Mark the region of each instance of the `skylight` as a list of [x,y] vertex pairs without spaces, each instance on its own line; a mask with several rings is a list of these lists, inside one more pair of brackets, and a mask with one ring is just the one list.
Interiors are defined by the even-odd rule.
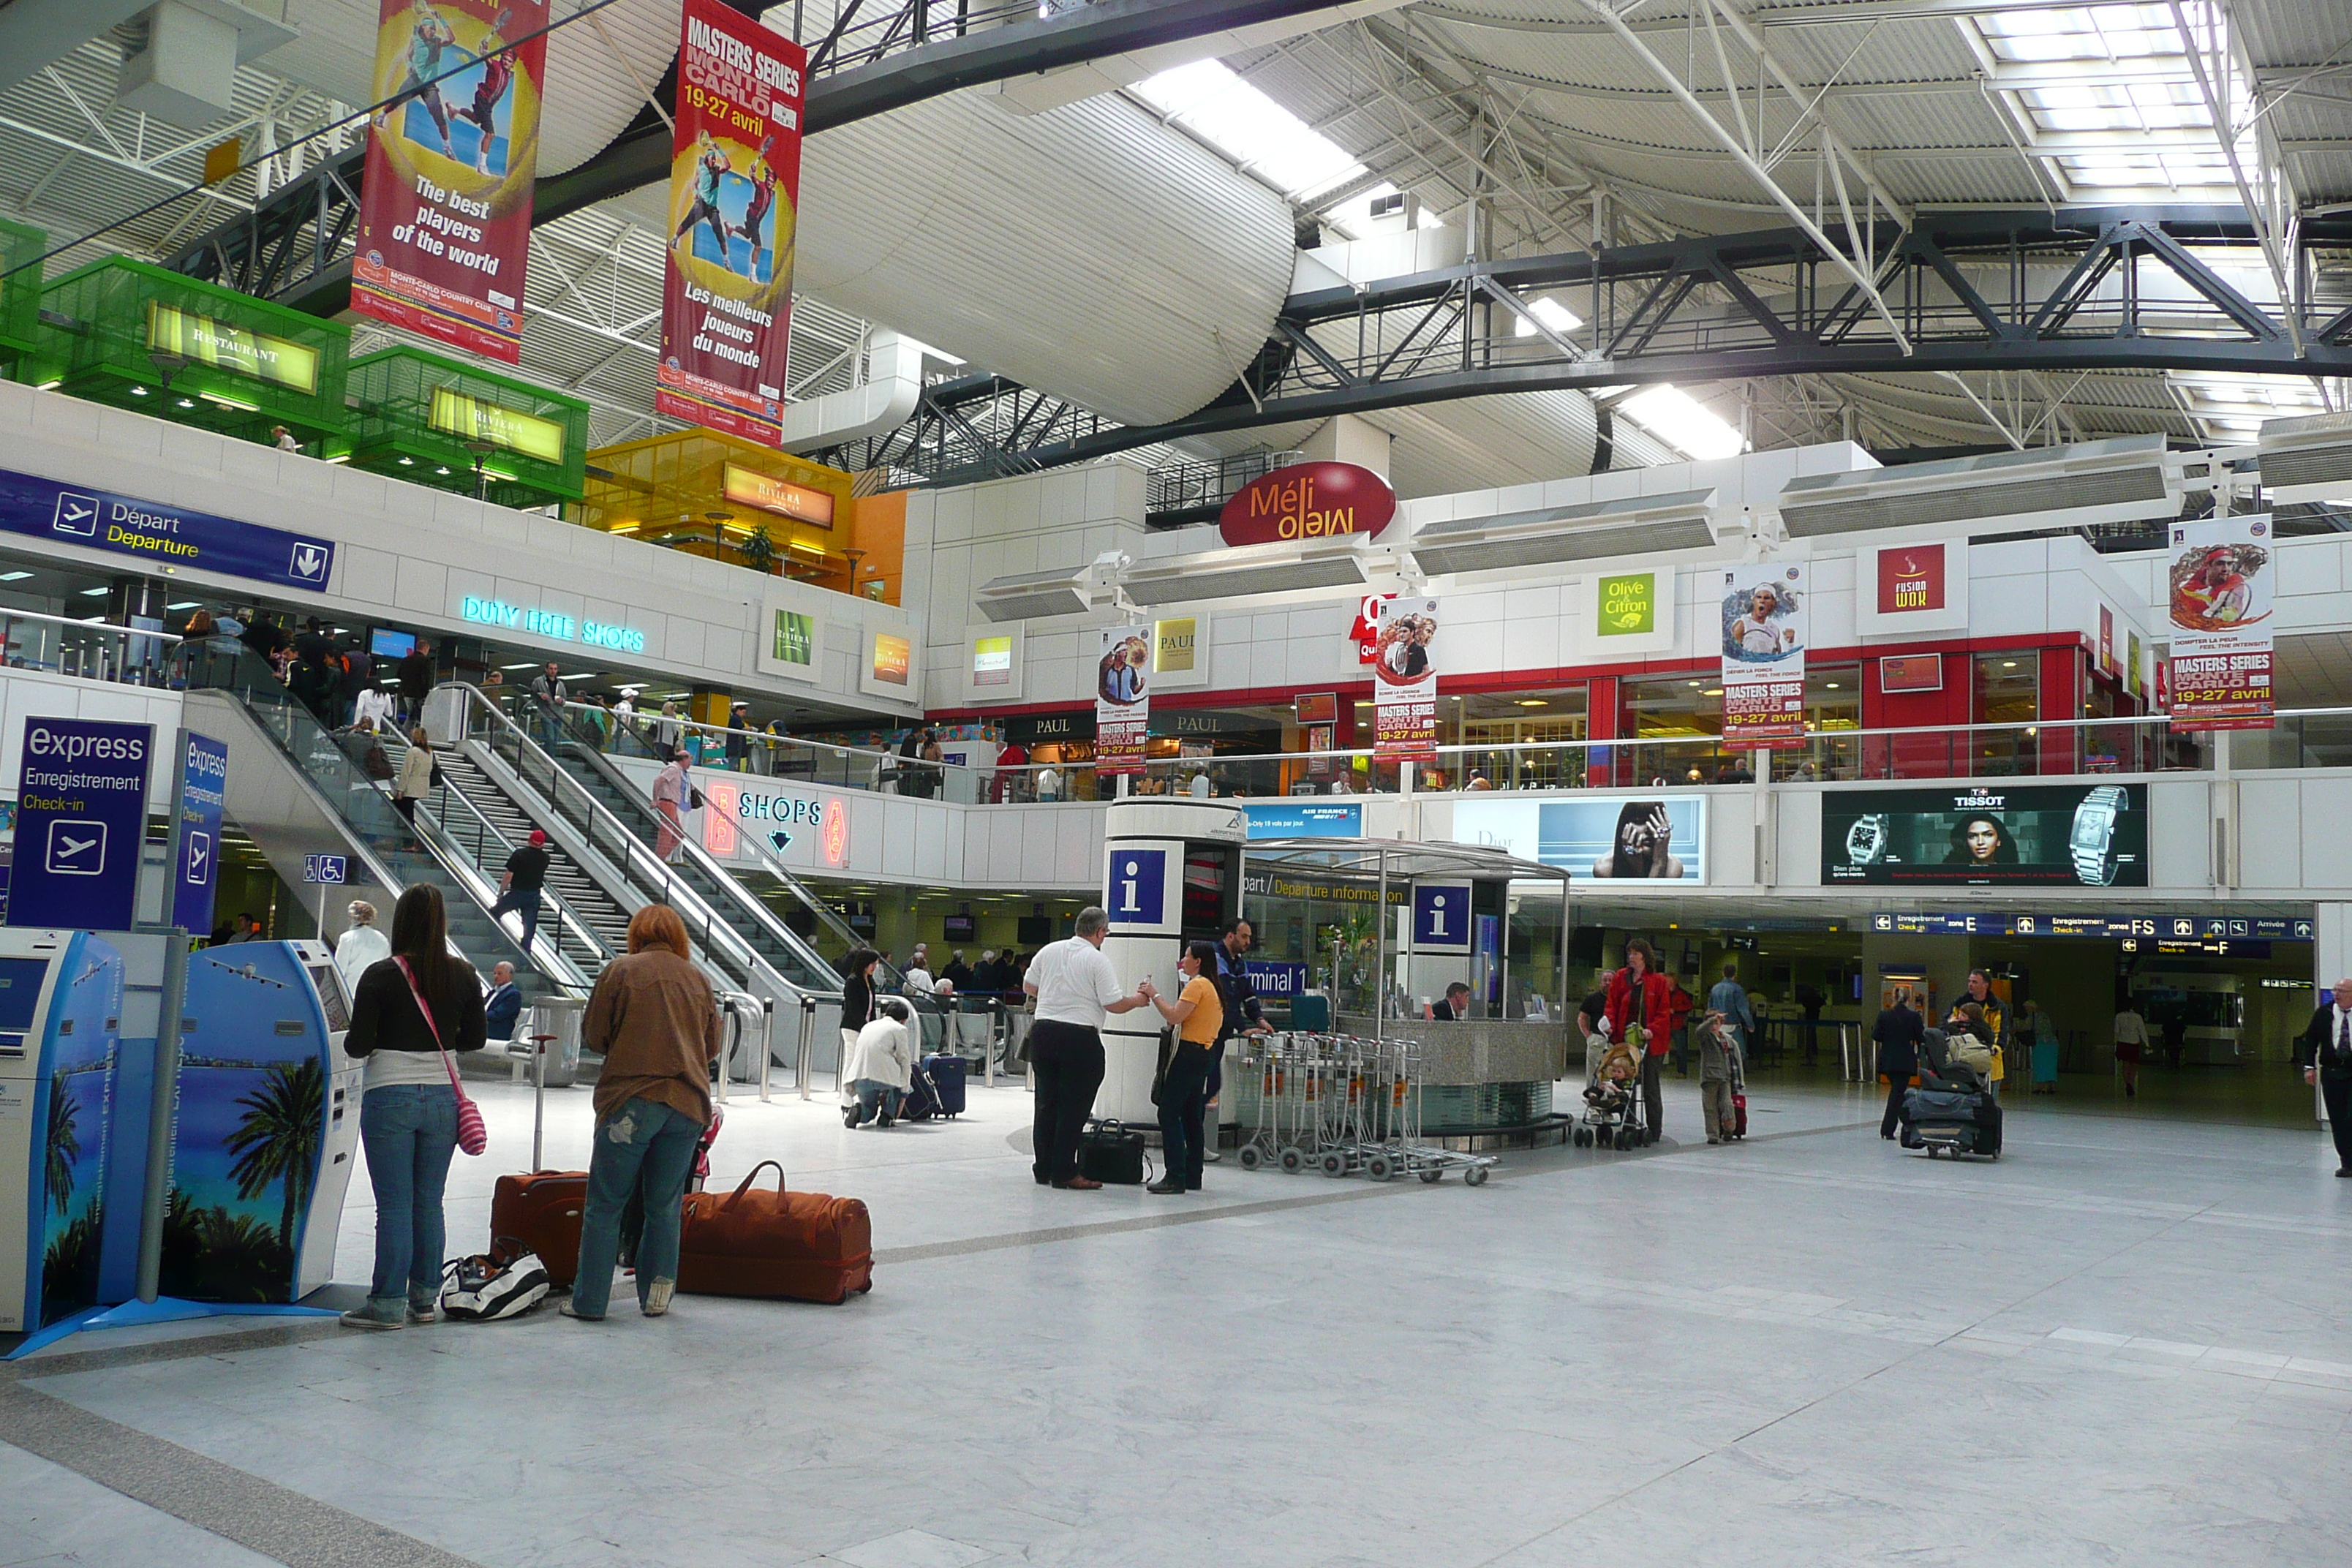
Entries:
[[1193,132],[1234,160],[1242,168],[1292,198],[1330,188],[1367,173],[1363,164],[1214,58],[1166,70],[1139,83],[1133,90],[1168,119]]
[[1660,384],[1630,396],[1616,405],[1615,411],[1630,418],[1654,436],[1695,461],[1737,457],[1745,447],[1738,432],[1687,394],[1671,384]]
[[[1972,18],[1989,50],[2005,65],[2068,67],[2063,82],[2032,79],[2011,89],[2038,132],[2069,140],[2042,152],[2074,189],[2210,190],[2232,186],[2231,176],[2168,4],[1999,11]],[[2192,32],[2204,43],[2215,37],[2221,18],[2205,0],[2190,0],[2183,8]],[[2232,62],[2216,86],[2226,108],[2250,103],[2249,87]],[[2241,162],[2251,162],[2253,152],[2250,132],[2238,141]],[[2179,145],[2183,132],[2205,137],[2189,146]],[[2095,145],[2102,137],[2113,137],[2113,147]]]
[[[1554,333],[1564,335],[1581,325],[1581,319],[1551,296],[1536,298],[1529,305],[1529,314]],[[1516,331],[1518,337],[1529,337],[1537,335],[1536,324],[1524,317],[1517,317]]]
[[2315,384],[2306,378],[2169,372],[2167,378],[2188,412],[2207,437],[2252,441],[2265,420],[2324,412],[2325,405]]

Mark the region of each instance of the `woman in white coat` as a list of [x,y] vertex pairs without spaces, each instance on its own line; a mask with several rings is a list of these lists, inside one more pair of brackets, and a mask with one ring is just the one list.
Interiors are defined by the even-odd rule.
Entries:
[[373,964],[392,955],[388,936],[376,925],[377,912],[373,905],[363,900],[352,900],[346,910],[352,923],[334,945],[334,963],[343,981],[346,995],[356,995],[360,976]]
[[861,1028],[842,1073],[856,1095],[856,1102],[844,1107],[845,1126],[852,1129],[870,1123],[883,1129],[893,1125],[902,1096],[911,1089],[913,1058],[908,1004],[895,997],[878,1000],[875,1017]]

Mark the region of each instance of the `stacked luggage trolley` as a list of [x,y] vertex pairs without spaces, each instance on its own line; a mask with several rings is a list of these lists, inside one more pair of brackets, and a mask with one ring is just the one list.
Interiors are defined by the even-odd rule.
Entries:
[[1456,1170],[1472,1187],[1486,1184],[1494,1157],[1460,1152],[1422,1142],[1421,1109],[1424,1073],[1423,1047],[1413,1041],[1321,1033],[1290,1032],[1235,1037],[1228,1042],[1224,1079],[1238,1093],[1244,1122],[1236,1159],[1245,1171],[1272,1166],[1290,1174],[1315,1169],[1332,1178],[1358,1174],[1379,1183],[1411,1174],[1430,1184]]

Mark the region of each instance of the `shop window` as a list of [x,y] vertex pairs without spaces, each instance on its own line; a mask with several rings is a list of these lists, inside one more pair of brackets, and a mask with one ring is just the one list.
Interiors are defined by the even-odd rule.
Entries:
[[1972,737],[1972,772],[1979,776],[2036,773],[2037,723],[2039,716],[2039,660],[2032,649],[1977,655],[1973,662],[1972,721],[1976,725],[2007,727],[1978,731]]
[[1589,736],[1589,694],[1584,685],[1528,692],[1471,694],[1445,699],[1441,704],[1441,737],[1472,749],[1459,759],[1459,774],[1465,782],[1475,768],[1498,789],[1569,787],[1582,783],[1585,763],[1580,743]]

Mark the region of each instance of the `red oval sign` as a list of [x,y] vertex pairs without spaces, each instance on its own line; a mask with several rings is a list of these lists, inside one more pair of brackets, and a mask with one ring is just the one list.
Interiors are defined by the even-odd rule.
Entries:
[[1220,535],[1229,546],[1307,540],[1355,533],[1376,535],[1391,521],[1397,506],[1394,492],[1381,476],[1356,465],[1335,462],[1307,462],[1278,468],[1245,485],[1226,502],[1220,515]]

